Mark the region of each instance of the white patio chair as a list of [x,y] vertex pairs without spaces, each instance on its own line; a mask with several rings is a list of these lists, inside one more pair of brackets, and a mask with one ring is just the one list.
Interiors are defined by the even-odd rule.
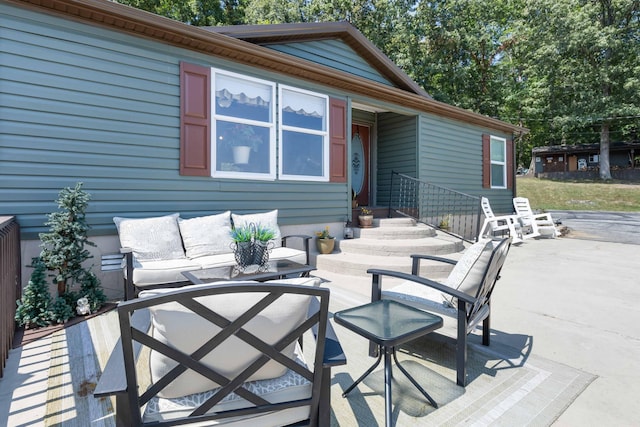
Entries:
[[517,197],[513,199],[513,204],[520,224],[523,230],[523,237],[525,238],[541,236],[555,238],[559,235],[554,222],[549,213],[540,213],[534,214],[530,206],[529,199],[522,197]]
[[478,235],[478,240],[479,240],[486,236],[494,236],[497,234],[501,234],[506,230],[512,238],[512,243],[521,243],[523,240],[521,225],[516,215],[506,215],[498,216],[494,215],[493,211],[487,198],[483,197],[481,199],[481,204],[485,219]]

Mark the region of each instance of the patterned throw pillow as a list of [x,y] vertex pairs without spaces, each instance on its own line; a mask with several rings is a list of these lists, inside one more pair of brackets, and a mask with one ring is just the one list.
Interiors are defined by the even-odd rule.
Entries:
[[[466,250],[454,267],[452,271],[443,284],[472,296],[475,296],[480,285],[489,262],[494,246],[491,239],[481,239]],[[450,301],[452,306],[456,307],[457,299],[447,294],[443,294],[446,300]]]
[[178,218],[178,223],[183,242],[186,252],[186,256],[191,259],[199,257],[231,252],[231,247],[232,239],[230,234],[231,228],[231,212],[229,211],[220,214],[200,217],[188,219]]
[[254,224],[269,228],[275,232],[275,236],[272,240],[276,248],[281,246],[281,233],[278,224],[278,209],[272,211],[261,213],[240,215],[238,214],[232,214],[233,227],[241,227],[244,225]]
[[158,261],[174,259],[186,259],[182,244],[182,241],[177,221],[180,214],[176,213],[166,216],[136,219],[132,218],[114,217],[113,220],[117,227],[121,245],[121,247],[131,248],[135,257],[138,261]]

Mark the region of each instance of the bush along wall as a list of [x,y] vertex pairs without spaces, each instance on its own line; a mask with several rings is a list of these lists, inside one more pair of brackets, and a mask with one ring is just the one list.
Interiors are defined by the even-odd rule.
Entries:
[[[16,320],[20,326],[33,327],[44,326],[52,323],[63,323],[78,314],[87,314],[99,310],[106,300],[99,281],[93,273],[83,267],[83,263],[92,257],[86,246],[96,246],[87,239],[88,226],[85,219],[90,195],[82,189],[82,183],[78,183],[74,188],[68,187],[61,190],[57,202],[59,210],[48,215],[48,221],[44,224],[50,227],[49,232],[40,234],[41,246],[42,250],[39,258],[34,258],[32,264],[34,270],[22,300],[17,301],[18,306]],[[49,271],[57,290],[57,296],[52,301],[46,284],[45,271]]]

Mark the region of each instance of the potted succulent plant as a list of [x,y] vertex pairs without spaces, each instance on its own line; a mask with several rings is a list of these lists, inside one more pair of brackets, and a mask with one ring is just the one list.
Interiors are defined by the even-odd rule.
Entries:
[[371,227],[373,223],[373,215],[371,210],[366,207],[361,207],[361,211],[359,216],[358,217],[360,227],[365,228]]
[[253,237],[254,233],[253,228],[249,225],[243,225],[245,226],[235,227],[231,230],[231,236],[233,241],[232,246],[234,253],[236,262],[241,269],[253,263]]
[[322,231],[316,232],[316,243],[319,253],[324,254],[328,254],[332,252],[334,248],[335,244],[335,238],[330,235],[329,226],[326,226]]
[[254,236],[254,252],[253,254],[254,264],[263,265],[267,263],[269,258],[269,252],[273,245],[271,241],[275,236],[275,232],[270,228],[259,224],[255,227]]

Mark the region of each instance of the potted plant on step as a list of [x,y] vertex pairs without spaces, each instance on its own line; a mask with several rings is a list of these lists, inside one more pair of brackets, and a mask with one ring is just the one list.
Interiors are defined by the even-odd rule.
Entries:
[[335,237],[331,236],[329,230],[329,226],[326,226],[322,231],[316,232],[316,242],[317,248],[320,254],[330,254],[334,250],[335,242]]
[[361,207],[361,211],[359,217],[358,215],[359,224],[361,228],[365,228],[372,227],[373,221],[373,215],[371,210],[366,207]]

